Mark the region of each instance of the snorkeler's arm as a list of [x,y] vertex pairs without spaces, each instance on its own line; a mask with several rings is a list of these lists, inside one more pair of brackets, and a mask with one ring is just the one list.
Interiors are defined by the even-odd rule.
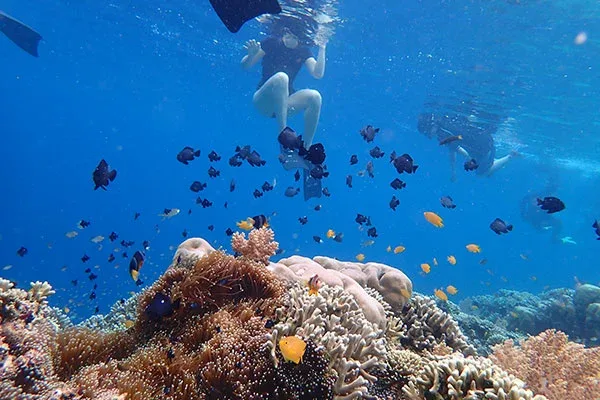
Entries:
[[457,150],[456,151],[460,154],[466,158],[471,158],[469,154],[463,147],[459,146],[457,146]]
[[254,66],[257,62],[261,60],[265,53],[261,46],[260,42],[253,39],[247,42],[244,47],[247,51],[247,55],[244,56],[241,61],[241,64],[244,69],[247,70]]
[[326,52],[325,45],[319,47],[318,57],[316,61],[313,56],[309,58],[304,62],[310,74],[316,79],[320,79],[324,76],[325,68],[325,60]]

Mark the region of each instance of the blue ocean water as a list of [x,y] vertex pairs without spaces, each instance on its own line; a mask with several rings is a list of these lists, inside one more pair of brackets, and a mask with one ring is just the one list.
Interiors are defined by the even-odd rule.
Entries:
[[[587,1],[386,1],[368,5],[352,0],[337,5],[340,20],[327,46],[326,76],[317,82],[302,70],[294,86],[319,89],[324,99],[316,140],[325,145],[330,176],[323,182],[333,195],[307,201],[282,195],[287,187],[296,185],[292,174],[281,169],[275,121],[261,117],[252,106],[252,95],[260,78],[259,67],[245,73],[239,66],[245,40],[261,37],[261,25],[253,20],[237,34],[228,33],[205,1],[140,2],[40,1],[3,1],[2,10],[35,28],[44,38],[37,60],[0,36],[0,108],[2,115],[2,206],[0,210],[0,259],[1,275],[25,287],[33,280],[48,280],[57,291],[50,304],[69,307],[76,320],[89,316],[97,305],[105,313],[114,301],[140,289],[128,275],[129,259],[116,252],[113,264],[106,260],[118,245],[107,240],[112,231],[136,243],[126,250],[129,257],[147,240],[151,243],[140,278],[149,285],[166,269],[184,231],[229,249],[225,230],[241,220],[259,214],[268,215],[284,254],[325,255],[351,261],[360,252],[370,261],[383,262],[405,271],[419,292],[432,294],[434,289],[452,284],[460,290],[457,299],[505,288],[537,292],[549,287],[572,287],[577,281],[599,284],[598,242],[591,226],[600,215],[600,185],[598,100],[600,92],[598,25],[600,5]],[[416,131],[417,116],[433,103],[450,107],[475,102],[480,110],[499,116],[505,122],[494,136],[499,157],[517,149],[522,156],[488,179],[467,173],[459,165],[457,182],[450,182],[447,151]],[[519,204],[525,196],[557,195],[567,208],[553,217],[562,224],[561,232],[535,228],[522,218]],[[392,151],[411,154],[419,168],[415,175],[401,177],[408,186],[395,194],[388,183],[398,175],[387,159]],[[226,163],[237,145],[251,144],[268,163],[263,167],[230,168]],[[119,173],[107,191],[93,190],[92,172],[102,157]],[[370,216],[379,234],[372,246],[360,247],[368,237],[353,220],[358,212]],[[356,176],[366,163],[374,144],[387,154],[374,162],[375,178]],[[203,155],[186,167],[174,158],[185,145],[200,149]],[[195,179],[209,184],[199,195],[214,203],[206,210],[195,204],[196,195],[188,189]],[[488,227],[497,216],[516,226],[510,234],[497,236]],[[367,144],[358,133],[367,123],[382,129],[373,144]],[[446,227],[436,230],[423,217],[423,211],[438,212]],[[276,182],[275,190],[256,200],[251,193],[265,181]],[[449,194],[458,206],[453,211],[442,208],[438,199]],[[164,221],[158,215],[166,208],[180,208],[182,214]],[[327,229],[345,233],[342,244],[324,238]],[[440,263],[427,275],[421,273],[420,263],[433,263],[433,257]],[[206,155],[213,149],[223,157],[219,163],[209,163]],[[387,206],[393,193],[402,202],[395,212]],[[222,172],[217,179],[208,178],[207,170],[211,164]],[[465,244],[480,244],[482,254],[467,253]],[[589,40],[579,46],[573,41],[580,32],[586,32]],[[294,117],[289,124],[301,132],[302,117]],[[407,247],[402,255],[385,251],[398,245]],[[355,177],[352,190],[344,184],[348,173]],[[83,231],[75,225],[82,219],[92,221]],[[350,154],[358,154],[359,165],[349,166]],[[91,282],[84,269],[90,268],[99,278]],[[98,284],[96,300],[88,299],[94,283]],[[15,253],[22,245],[30,251],[22,258]],[[459,260],[453,267],[444,260],[452,254]],[[98,235],[106,237],[100,246],[89,240]],[[238,184],[234,193],[228,192],[231,178]],[[302,227],[296,219],[307,215],[309,222]],[[64,235],[73,229],[80,235],[71,239]],[[315,243],[312,235],[322,236],[324,243]],[[570,236],[576,245],[560,240]]]

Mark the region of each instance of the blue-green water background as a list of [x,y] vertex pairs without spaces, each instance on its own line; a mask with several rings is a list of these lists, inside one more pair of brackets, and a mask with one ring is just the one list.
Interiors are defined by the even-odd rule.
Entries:
[[[129,256],[147,239],[152,243],[140,278],[151,284],[168,265],[184,229],[219,246],[230,247],[225,229],[248,216],[268,214],[284,255],[325,255],[353,261],[357,253],[404,270],[411,278],[417,291],[431,294],[433,289],[451,284],[460,290],[458,298],[508,288],[537,292],[546,287],[573,287],[575,275],[581,282],[599,283],[598,246],[591,224],[600,214],[600,117],[600,40],[600,5],[591,1],[393,1],[371,2],[345,1],[337,6],[341,20],[328,46],[326,77],[317,82],[302,70],[295,86],[317,88],[323,95],[323,108],[316,140],[325,143],[331,175],[325,182],[333,196],[307,202],[282,196],[294,178],[278,165],[275,121],[261,117],[252,106],[252,94],[259,79],[259,68],[244,73],[239,66],[245,40],[259,36],[261,26],[253,20],[234,36],[225,30],[206,1],[118,1],[102,4],[95,1],[8,0],[1,3],[2,10],[36,28],[44,37],[37,60],[0,36],[1,189],[0,226],[0,266],[13,265],[0,273],[26,287],[31,280],[47,280],[58,290],[50,304],[70,307],[79,319],[92,313],[97,304],[104,313],[112,302],[138,289],[127,273],[128,260],[119,257],[110,265],[106,259],[114,247],[105,238],[102,251],[89,239],[115,231],[122,239],[135,241]],[[459,171],[457,183],[449,182],[447,151],[416,132],[416,118],[428,101],[450,104],[474,98],[488,112],[513,119],[510,128],[496,134],[497,152],[501,156],[516,148],[524,155],[489,179]],[[520,218],[519,203],[523,196],[543,190],[549,179],[568,208],[555,216],[564,224],[560,237],[571,236],[578,244],[564,244],[548,231],[537,231]],[[398,193],[401,204],[394,213],[387,205],[393,193],[388,184],[396,175],[386,156],[393,150],[410,153],[420,166],[416,175],[405,177],[409,187]],[[375,141],[387,154],[375,163],[375,180],[356,176],[367,160],[370,147],[357,132],[368,123],[383,129]],[[263,168],[231,168],[226,164],[236,145],[252,144],[268,162]],[[107,191],[93,190],[91,174],[101,157],[119,172]],[[373,247],[361,248],[367,232],[357,230],[356,213],[370,214],[379,234]],[[194,179],[210,184],[200,195],[214,202],[213,208],[201,209],[188,187]],[[202,156],[187,167],[175,161],[176,153],[187,145],[202,149]],[[213,149],[222,155],[220,178],[209,180],[207,153]],[[496,216],[516,225],[511,234],[497,237],[487,226]],[[312,241],[330,228],[345,233],[344,243]],[[423,211],[438,211],[447,226],[438,230],[423,220]],[[98,299],[88,300],[92,284],[83,270],[89,266],[98,276]],[[255,200],[251,191],[276,178],[276,189]],[[164,208],[180,207],[182,214],[164,222],[157,216]],[[447,211],[438,204],[441,195],[451,195],[459,207]],[[435,258],[441,263],[425,277],[418,266]],[[589,40],[579,47],[572,41],[581,30],[587,32]],[[464,247],[475,242],[483,248],[481,256],[468,253]],[[387,253],[385,247],[403,244],[407,250],[402,254]],[[75,228],[80,218],[92,221],[84,231]],[[354,189],[345,187],[345,175],[354,174]],[[350,154],[359,154],[360,165],[348,166]],[[289,124],[301,131],[302,119],[296,116]],[[296,218],[307,214],[310,223],[301,227]],[[459,261],[454,267],[444,261],[452,253]],[[30,250],[24,258],[15,254],[21,245]],[[77,230],[80,236],[69,240],[64,233]],[[229,193],[230,179],[236,179],[237,191]],[[85,252],[92,259],[84,265],[79,259]]]

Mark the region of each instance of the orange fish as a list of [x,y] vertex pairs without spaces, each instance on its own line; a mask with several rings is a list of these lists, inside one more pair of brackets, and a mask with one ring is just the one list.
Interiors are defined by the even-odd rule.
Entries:
[[306,349],[306,342],[300,338],[293,336],[288,336],[280,339],[279,344],[279,348],[285,360],[293,362],[298,365],[301,361]]
[[457,288],[451,285],[449,285],[446,287],[446,291],[451,295],[456,295],[458,293],[458,289],[455,289]]
[[456,261],[457,263],[455,256],[451,255],[447,257],[447,261],[452,265],[456,265]]
[[475,244],[469,244],[467,245],[466,246],[467,250],[472,253],[480,253],[481,251],[481,249],[479,245]]
[[326,237],[330,239],[336,236],[335,231],[334,231],[331,229],[329,229],[326,234]]
[[405,251],[405,247],[403,246],[398,246],[394,248],[394,254],[398,254],[403,252]]
[[447,301],[448,299],[448,297],[444,291],[440,289],[435,289],[434,291],[434,295],[439,299],[443,301]]
[[321,285],[321,282],[317,274],[313,275],[308,281],[309,295],[317,295],[319,289]]
[[435,213],[431,212],[424,212],[424,216],[427,221],[436,227],[440,228],[444,226],[443,221],[441,217]]
[[428,263],[424,263],[420,266],[422,270],[422,271],[427,274],[431,271],[431,267]]
[[365,259],[365,255],[361,253],[357,255],[356,256],[356,260],[360,262],[364,261]]
[[134,326],[135,324],[135,322],[131,320],[127,319],[124,321],[124,325],[126,329],[128,329]]

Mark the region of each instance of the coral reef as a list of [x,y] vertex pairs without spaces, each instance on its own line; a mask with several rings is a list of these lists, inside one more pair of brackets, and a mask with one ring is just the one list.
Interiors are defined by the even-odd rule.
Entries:
[[274,234],[272,230],[264,227],[263,228],[252,230],[248,235],[248,239],[245,238],[245,234],[240,232],[235,232],[232,237],[232,249],[243,256],[255,261],[261,262],[268,265],[270,257],[274,255],[279,247],[278,243],[274,241]]
[[600,348],[586,348],[582,345],[570,342],[566,334],[552,330],[548,330],[537,336],[528,338],[520,343],[520,347],[516,347],[513,341],[508,341],[503,344],[495,346],[491,360],[509,372],[523,378],[533,390],[546,396],[549,400],[576,399],[600,399]]

